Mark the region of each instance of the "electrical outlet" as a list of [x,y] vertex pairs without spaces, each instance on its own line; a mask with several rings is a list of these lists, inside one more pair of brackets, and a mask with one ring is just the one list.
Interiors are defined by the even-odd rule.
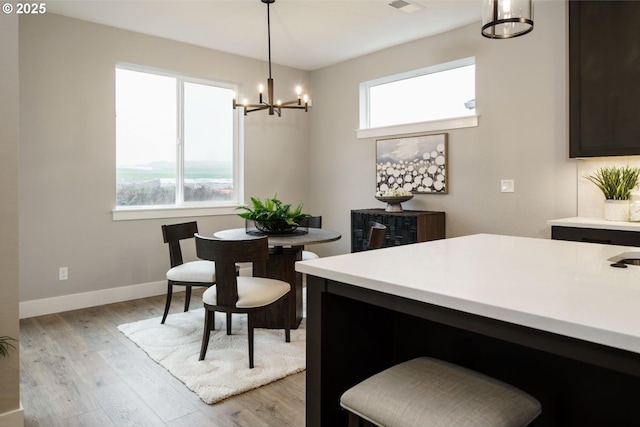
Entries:
[[514,180],[512,179],[504,179],[502,180],[501,181],[501,192],[504,193],[512,193],[515,191],[514,184]]
[[68,267],[60,267],[59,270],[59,280],[68,280]]

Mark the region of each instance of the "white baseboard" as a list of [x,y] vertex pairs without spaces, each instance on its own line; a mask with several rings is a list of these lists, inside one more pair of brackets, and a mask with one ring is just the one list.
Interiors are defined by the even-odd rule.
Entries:
[[0,427],[24,427],[24,411],[21,404],[20,407],[21,408],[11,411],[0,414]]
[[36,300],[19,302],[19,316],[21,319],[43,315],[79,309],[136,299],[165,294],[167,286],[166,280],[128,286],[75,294],[66,295]]

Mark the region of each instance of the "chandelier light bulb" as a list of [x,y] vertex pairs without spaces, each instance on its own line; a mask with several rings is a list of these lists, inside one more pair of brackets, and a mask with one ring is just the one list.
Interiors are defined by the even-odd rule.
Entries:
[[503,18],[510,18],[511,16],[511,6],[512,8],[511,1],[509,0],[503,0],[502,7]]
[[259,84],[258,89],[260,94],[262,94],[264,89],[264,88],[263,84]]

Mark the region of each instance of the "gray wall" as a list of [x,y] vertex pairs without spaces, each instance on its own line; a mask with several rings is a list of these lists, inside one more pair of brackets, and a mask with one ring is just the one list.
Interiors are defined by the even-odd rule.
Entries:
[[[567,155],[568,121],[567,11],[565,2],[536,2],[534,31],[526,36],[509,40],[489,40],[481,36],[479,23],[375,53],[311,73],[314,108],[311,124],[311,189],[313,211],[324,215],[326,226],[343,232],[343,239],[335,245],[317,245],[313,250],[324,255],[350,251],[350,210],[385,206],[374,199],[375,183],[375,138],[357,140],[355,131],[358,127],[358,86],[360,82],[392,74],[471,56],[476,56],[476,93],[479,127],[447,131],[449,138],[449,195],[418,195],[403,205],[410,209],[446,211],[447,237],[478,233],[493,233],[546,238],[551,235],[546,220],[576,215],[576,165]],[[500,194],[500,182],[502,178],[515,179],[515,194]]]
[[[0,272],[2,272],[2,283],[0,287],[0,336],[8,336],[19,339],[18,305],[19,295],[18,242],[18,20],[17,15],[1,13],[0,18],[0,196]],[[0,425],[18,425],[22,420],[22,415],[17,416],[8,413],[15,411],[20,412],[19,375],[19,350],[16,342],[16,350],[10,350],[9,357],[0,359]]]
[[[344,239],[330,244],[315,245],[311,249],[325,256],[350,251],[350,209],[384,206],[374,199],[375,173],[375,138],[358,140],[358,86],[361,81],[470,56],[476,56],[478,127],[449,131],[449,195],[419,195],[406,204],[406,208],[446,211],[448,237],[483,232],[549,238],[546,220],[576,215],[576,164],[567,155],[568,123],[568,87],[566,3],[536,2],[536,26],[532,34],[511,40],[488,40],[480,36],[479,23],[375,53],[309,73],[277,66],[273,69],[277,90],[287,90],[295,81],[309,87],[314,102],[310,113],[287,112],[280,118],[249,114],[245,122],[246,197],[278,194],[287,201],[304,202],[307,211],[324,216],[323,226],[341,231]],[[49,14],[45,16],[20,18],[20,146],[20,299],[25,301],[163,280],[168,257],[160,236],[160,224],[184,220],[111,221],[115,195],[113,96],[113,67],[118,60],[244,83],[251,89],[265,78],[267,70],[263,62]],[[235,215],[197,218],[203,233],[243,225]],[[501,194],[498,187],[502,178],[515,179],[515,194]],[[57,281],[59,266],[69,266],[69,281]]]
[[[111,212],[115,204],[115,164],[114,79],[116,62],[121,61],[244,84],[249,94],[257,93],[257,85],[266,80],[269,67],[263,62],[51,14],[39,16],[21,16],[20,25],[20,300],[27,301],[164,280],[168,265],[168,251],[161,238],[160,224],[186,221],[192,218],[127,221],[112,221]],[[268,196],[276,192],[284,200],[308,202],[308,122],[311,115],[293,111],[285,111],[280,119],[257,112],[245,118],[245,152],[244,165],[247,177],[245,195]],[[296,82],[308,88],[309,73],[284,67],[274,66],[273,73],[277,92],[293,96]],[[244,226],[236,215],[197,218],[201,233],[210,234],[219,229]],[[61,265],[69,267],[69,281],[58,281],[58,269]]]

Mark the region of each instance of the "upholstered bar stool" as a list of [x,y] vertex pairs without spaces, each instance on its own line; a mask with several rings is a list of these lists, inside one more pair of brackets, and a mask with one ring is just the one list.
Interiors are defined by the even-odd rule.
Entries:
[[385,427],[523,427],[529,425],[541,412],[541,405],[535,398],[512,386],[477,372],[433,358],[421,357],[391,367],[365,380],[346,391],[341,397],[340,405],[349,412],[349,427],[361,426],[361,420],[365,420],[376,426]]

